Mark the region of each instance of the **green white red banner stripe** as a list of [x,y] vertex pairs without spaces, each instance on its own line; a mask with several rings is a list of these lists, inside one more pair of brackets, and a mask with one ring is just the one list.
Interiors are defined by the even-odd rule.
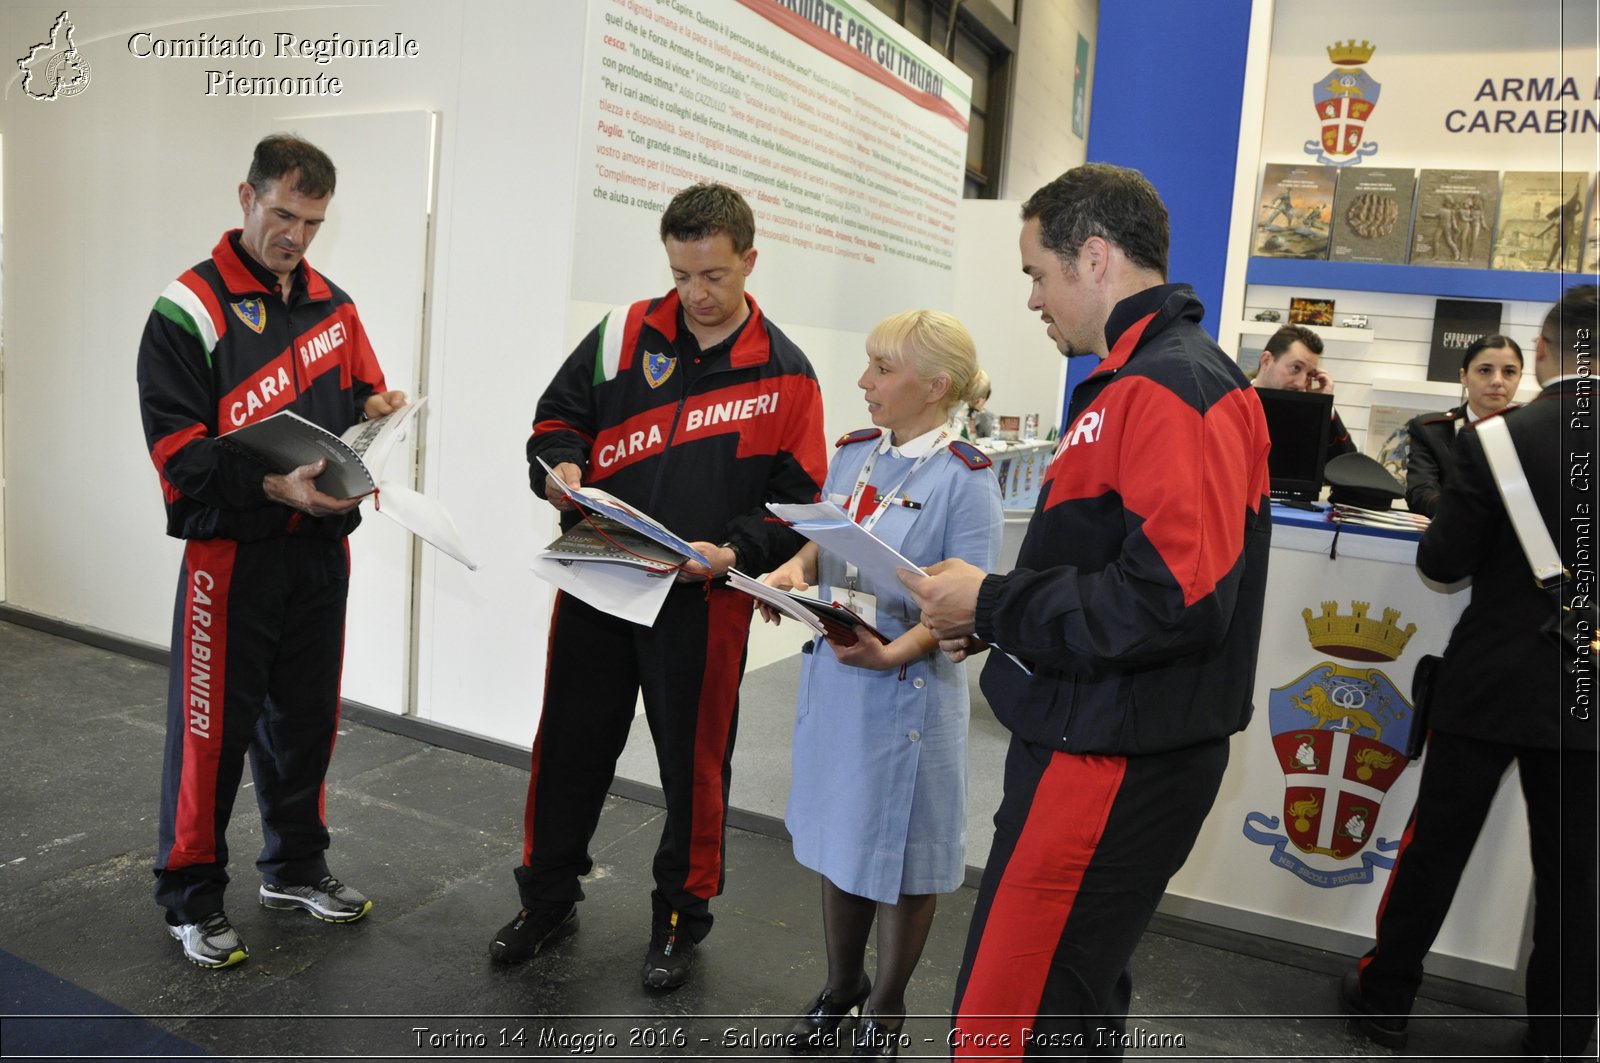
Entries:
[[621,305],[610,311],[600,325],[600,333],[593,383],[598,384],[616,378],[623,348],[629,305]]
[[208,287],[196,277],[194,286],[185,283],[190,274],[170,283],[156,302],[155,310],[196,338],[201,344],[208,361],[225,327],[221,311]]

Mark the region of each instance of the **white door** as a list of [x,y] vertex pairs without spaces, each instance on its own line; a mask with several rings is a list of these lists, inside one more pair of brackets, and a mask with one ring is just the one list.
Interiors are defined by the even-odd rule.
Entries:
[[[402,389],[415,397],[422,371],[430,183],[434,167],[433,116],[424,111],[278,119],[278,128],[305,137],[328,153],[338,170],[337,185],[327,218],[307,257],[313,266],[350,295],[355,302],[390,388]],[[413,565],[414,539],[399,526],[372,511],[371,502],[363,503],[363,522],[351,538],[352,571],[342,693],[347,699],[402,714],[411,708],[412,605],[416,593]],[[405,464],[396,456],[389,464],[391,478]],[[414,458],[416,439],[406,445]]]

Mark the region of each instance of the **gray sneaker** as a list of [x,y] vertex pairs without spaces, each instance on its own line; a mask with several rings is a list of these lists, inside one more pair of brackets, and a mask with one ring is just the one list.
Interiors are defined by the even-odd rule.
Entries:
[[265,883],[260,887],[259,898],[262,906],[273,910],[288,910],[303,908],[316,918],[324,921],[342,923],[359,920],[371,910],[372,902],[359,892],[345,885],[330,874],[315,885],[281,885]]
[[249,956],[249,951],[223,912],[218,911],[195,923],[176,925],[168,924],[169,934],[181,943],[185,956],[197,966],[216,969],[230,966],[244,961]]

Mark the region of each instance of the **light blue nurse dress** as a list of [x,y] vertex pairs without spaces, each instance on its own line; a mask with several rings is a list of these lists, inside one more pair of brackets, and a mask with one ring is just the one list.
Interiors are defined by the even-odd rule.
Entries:
[[[917,659],[903,670],[876,671],[842,665],[824,639],[816,638],[802,666],[792,750],[792,782],[785,818],[796,859],[849,893],[892,904],[903,894],[948,893],[964,881],[969,701],[965,667],[936,652]],[[892,449],[884,436],[839,447],[824,485],[824,496],[845,508],[869,453],[880,450],[869,480],[883,496],[904,480],[898,496],[916,506],[890,505],[871,530],[912,562],[925,566],[951,556],[992,571],[999,554],[1003,521],[998,481],[992,468],[972,469],[944,444],[905,480],[907,473],[937,438],[937,431]],[[893,586],[861,585],[877,598],[875,627],[892,640],[917,623],[920,612],[897,581]],[[823,551],[819,555],[818,592],[826,601],[846,601],[844,562]]]

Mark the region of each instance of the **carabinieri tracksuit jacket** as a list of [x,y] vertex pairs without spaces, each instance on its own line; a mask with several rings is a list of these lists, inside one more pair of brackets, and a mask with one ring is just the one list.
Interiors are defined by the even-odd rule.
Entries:
[[982,675],[982,688],[997,716],[1014,734],[1028,741],[1072,753],[1142,754],[1176,749],[1242,730],[1249,720],[1270,542],[1268,439],[1260,407],[1239,369],[1219,356],[1198,323],[1204,311],[1186,285],[1164,285],[1119,302],[1107,324],[1110,355],[1073,393],[1067,427],[1046,477],[1013,573],[986,577],[977,602],[977,634],[1031,665],[1031,678],[1004,654],[992,653]]
[[[637,506],[686,541],[731,542],[745,571],[758,574],[790,558],[804,540],[768,516],[764,502],[814,502],[825,474],[820,390],[808,360],[747,295],[750,313],[725,362],[693,378],[672,358],[679,321],[679,298],[676,292],[616,309],[573,351],[541,398],[527,448],[532,488],[542,497],[545,474],[534,459],[541,458],[551,466],[570,461],[585,469],[583,480]],[[564,528],[579,518],[566,513]]]
[[219,436],[287,408],[338,435],[359,421],[367,397],[386,388],[381,371],[350,297],[303,262],[286,310],[268,273],[247,262],[235,229],[223,235],[209,258],[168,285],[151,313],[139,348],[138,373],[145,432],[167,504],[167,534],[178,538],[253,541],[291,533],[337,540],[359,524],[359,511],[316,519],[265,498],[261,480],[272,470],[219,440]]

